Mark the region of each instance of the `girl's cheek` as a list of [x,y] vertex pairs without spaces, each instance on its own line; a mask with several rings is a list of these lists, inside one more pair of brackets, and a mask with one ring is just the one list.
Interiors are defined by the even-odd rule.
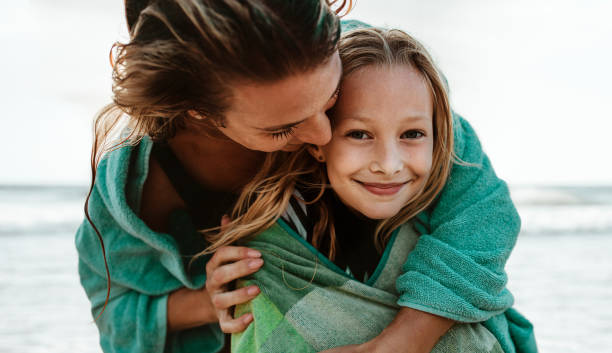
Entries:
[[328,170],[333,170],[338,175],[346,175],[354,172],[354,170],[357,166],[358,161],[363,158],[360,153],[358,148],[341,139],[333,140],[328,145],[324,146],[323,150],[327,163]]

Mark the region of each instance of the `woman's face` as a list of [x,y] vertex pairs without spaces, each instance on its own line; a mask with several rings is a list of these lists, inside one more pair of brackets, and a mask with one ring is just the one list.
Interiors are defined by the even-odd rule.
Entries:
[[304,143],[323,145],[331,140],[331,128],[326,112],[336,103],[337,91],[342,71],[340,58],[336,51],[328,61],[311,71],[294,75],[273,83],[261,84],[238,84],[233,87],[233,103],[225,115],[225,126],[218,129],[232,140],[250,149],[268,152],[280,150],[290,151],[295,150]]
[[430,91],[421,74],[411,67],[404,65],[396,65],[389,67],[367,66],[344,78],[339,99],[334,110],[333,120],[334,124],[332,141],[320,149],[326,162],[329,181],[335,192],[345,204],[371,219],[384,219],[394,216],[421,190],[430,174],[434,139],[433,130],[433,103]]

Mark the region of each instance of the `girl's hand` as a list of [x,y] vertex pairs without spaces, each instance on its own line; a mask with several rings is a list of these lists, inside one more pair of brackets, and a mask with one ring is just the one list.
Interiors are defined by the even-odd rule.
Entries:
[[205,288],[209,295],[221,328],[224,333],[234,333],[244,331],[254,318],[249,312],[234,320],[229,310],[233,306],[247,302],[259,294],[260,290],[255,286],[250,286],[230,291],[228,286],[232,281],[251,274],[257,271],[263,265],[263,261],[259,252],[255,250],[244,247],[230,246],[226,246],[218,249],[206,265],[206,271],[207,275]]

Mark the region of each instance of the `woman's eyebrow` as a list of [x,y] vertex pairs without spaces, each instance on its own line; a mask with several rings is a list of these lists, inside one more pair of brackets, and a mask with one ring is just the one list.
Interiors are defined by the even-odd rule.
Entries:
[[269,127],[263,128],[256,128],[259,130],[270,132],[287,129],[293,127],[294,127],[300,124],[306,120],[308,119],[306,118],[299,121],[286,124]]

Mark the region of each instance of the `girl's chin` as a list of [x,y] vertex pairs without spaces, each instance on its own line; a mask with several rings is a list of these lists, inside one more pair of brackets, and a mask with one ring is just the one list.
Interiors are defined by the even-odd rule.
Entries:
[[368,207],[368,209],[358,210],[357,211],[366,217],[370,219],[378,220],[382,220],[390,218],[396,215],[400,210],[401,209],[393,210],[381,210],[380,208],[376,209],[375,206],[373,207]]

